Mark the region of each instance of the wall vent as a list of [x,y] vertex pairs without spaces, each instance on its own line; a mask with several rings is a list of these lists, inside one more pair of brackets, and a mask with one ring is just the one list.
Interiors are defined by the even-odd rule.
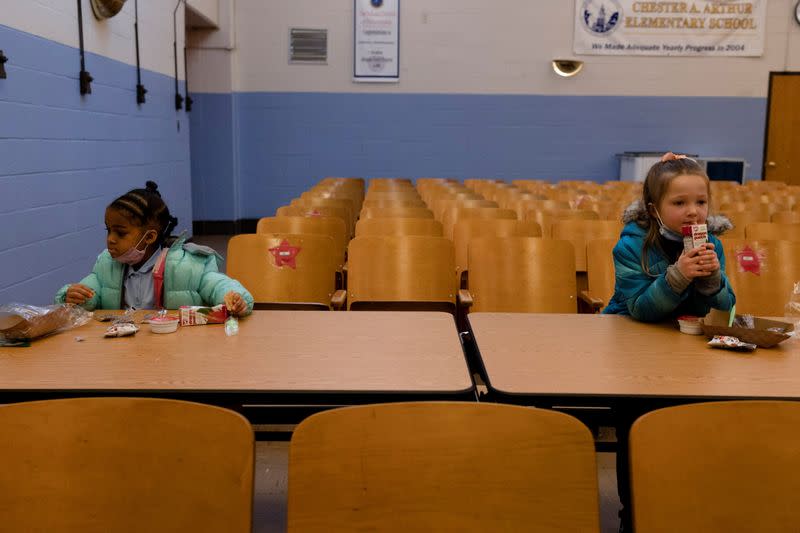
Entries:
[[327,61],[327,29],[308,29],[292,28],[290,31],[290,63],[312,63],[325,64]]

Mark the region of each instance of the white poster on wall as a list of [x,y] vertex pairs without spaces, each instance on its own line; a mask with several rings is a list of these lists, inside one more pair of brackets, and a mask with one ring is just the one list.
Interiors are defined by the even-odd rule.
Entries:
[[354,0],[354,80],[360,82],[395,82],[399,80],[399,0]]
[[574,35],[574,53],[579,54],[614,55],[714,56],[762,56],[764,48],[767,0],[734,1],[730,0],[646,1],[623,0],[576,0]]

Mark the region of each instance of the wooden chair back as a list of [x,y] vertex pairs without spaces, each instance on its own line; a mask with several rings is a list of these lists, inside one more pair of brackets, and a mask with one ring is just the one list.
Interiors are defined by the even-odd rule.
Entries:
[[532,220],[538,223],[542,227],[543,237],[548,238],[552,237],[552,226],[556,221],[567,220],[583,220],[600,221],[599,216],[597,212],[586,210],[559,209],[559,210],[544,211],[536,210],[525,212],[524,220]]
[[240,281],[251,293],[259,309],[289,308],[330,309],[332,298],[336,289],[336,274],[341,258],[332,238],[325,235],[303,234],[243,234],[232,237],[228,242],[227,263],[227,274]]
[[358,221],[356,225],[356,237],[372,235],[373,236],[382,236],[423,235],[438,237],[442,237],[442,225],[440,222],[430,218],[366,218]]
[[787,224],[795,224],[800,223],[800,211],[780,211],[773,214],[770,221],[774,223]]
[[468,287],[473,299],[470,311],[552,313],[575,313],[577,309],[576,297],[577,287],[575,272],[575,255],[572,245],[567,241],[526,237],[482,237],[472,239],[469,244],[468,257],[469,272]]
[[302,199],[295,199],[291,200],[290,205],[304,208],[308,211],[312,212],[316,209],[321,208],[335,208],[343,210],[344,219],[347,225],[349,235],[353,234],[355,219],[356,218],[354,208],[351,200],[328,198],[306,198]]
[[757,240],[779,240],[800,241],[800,223],[789,223],[783,224],[775,222],[759,222],[748,224],[745,229],[745,235],[746,239]]
[[726,273],[736,296],[737,313],[744,313],[762,316],[784,316],[784,305],[789,301],[795,282],[800,281],[800,242],[739,239],[726,239],[722,239],[726,261]]
[[337,217],[315,217],[284,216],[280,217],[268,217],[262,218],[258,221],[256,233],[261,234],[283,233],[288,234],[317,234],[330,236],[334,241],[335,248],[341,252],[341,257],[338,268],[342,267],[349,237],[346,233],[346,226],[343,220]]
[[452,312],[455,308],[454,249],[451,241],[442,237],[420,236],[358,236],[350,242],[348,256],[348,309],[445,309]]
[[412,208],[427,208],[427,205],[420,199],[399,198],[395,199],[384,198],[376,199],[366,198],[363,203],[362,208],[392,208],[396,207],[405,208],[411,207]]
[[473,238],[484,237],[510,237],[514,236],[523,237],[541,237],[541,229],[536,222],[528,221],[522,221],[514,219],[496,219],[467,218],[457,221],[454,227],[453,239],[455,251],[455,265],[457,279],[461,287],[462,274],[468,270],[468,245]]
[[444,212],[441,220],[443,225],[444,236],[449,239],[453,239],[455,225],[458,221],[466,219],[504,219],[513,220],[517,219],[516,213],[512,210],[493,207],[459,207],[450,208]]
[[785,401],[728,401],[684,405],[656,410],[644,415],[633,424],[630,435],[631,482],[634,526],[638,533],[677,531],[692,533],[719,531],[796,531],[800,522],[800,508],[797,504],[797,496],[800,492],[800,454],[797,443],[800,439],[800,403]]
[[361,210],[360,217],[361,220],[372,218],[428,218],[433,219],[434,215],[432,211],[426,208],[420,207],[384,207],[368,208],[368,207]]
[[590,431],[575,418],[555,411],[499,404],[456,402],[418,402],[358,406],[325,411],[305,419],[296,429],[290,443],[287,530],[292,533],[368,531],[396,532],[419,531],[566,531],[599,532],[598,494],[594,444]]
[[254,438],[250,423],[239,414],[219,407],[166,399],[121,398],[75,398],[0,405],[0,454],[3,458],[0,480],[2,529],[6,531],[52,531],[81,533],[130,532],[251,532],[253,498]]
[[586,242],[587,267],[587,290],[591,296],[602,301],[601,309],[609,303],[615,291],[615,268],[613,256],[613,249],[619,239],[593,239]]
[[349,239],[352,235],[352,222],[346,209],[341,207],[323,206],[292,205],[279,207],[276,212],[276,217],[291,216],[297,216],[314,218],[323,217],[335,217],[341,219],[345,224],[347,235]]
[[499,207],[497,203],[493,201],[481,198],[457,198],[443,197],[435,201],[433,208],[434,215],[437,220],[443,220],[444,213],[452,209],[459,208],[495,208]]
[[587,242],[594,239],[618,239],[623,226],[621,221],[601,220],[567,219],[569,220],[555,220],[552,225],[551,232],[553,239],[567,240],[573,244],[575,252],[575,261],[576,271],[582,272],[587,270]]

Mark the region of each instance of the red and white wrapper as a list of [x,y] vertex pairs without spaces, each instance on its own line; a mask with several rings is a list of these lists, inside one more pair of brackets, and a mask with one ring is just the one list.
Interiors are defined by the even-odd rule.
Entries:
[[179,308],[180,316],[180,322],[181,326],[187,326],[213,324],[220,324],[224,323],[228,315],[227,308],[223,303],[214,307],[198,306],[182,306]]

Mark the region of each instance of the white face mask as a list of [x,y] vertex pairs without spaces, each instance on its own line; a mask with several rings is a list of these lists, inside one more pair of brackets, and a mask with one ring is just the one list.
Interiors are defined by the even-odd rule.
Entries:
[[138,247],[144,240],[147,235],[150,231],[146,231],[138,243],[116,258],[114,260],[121,263],[129,265],[135,265],[141,262],[144,256],[147,246],[143,249],[139,251]]
[[659,227],[659,234],[666,239],[671,241],[678,242],[682,242],[683,238],[682,234],[678,233],[671,229],[666,226],[663,222],[658,211],[652,203],[653,207]]

